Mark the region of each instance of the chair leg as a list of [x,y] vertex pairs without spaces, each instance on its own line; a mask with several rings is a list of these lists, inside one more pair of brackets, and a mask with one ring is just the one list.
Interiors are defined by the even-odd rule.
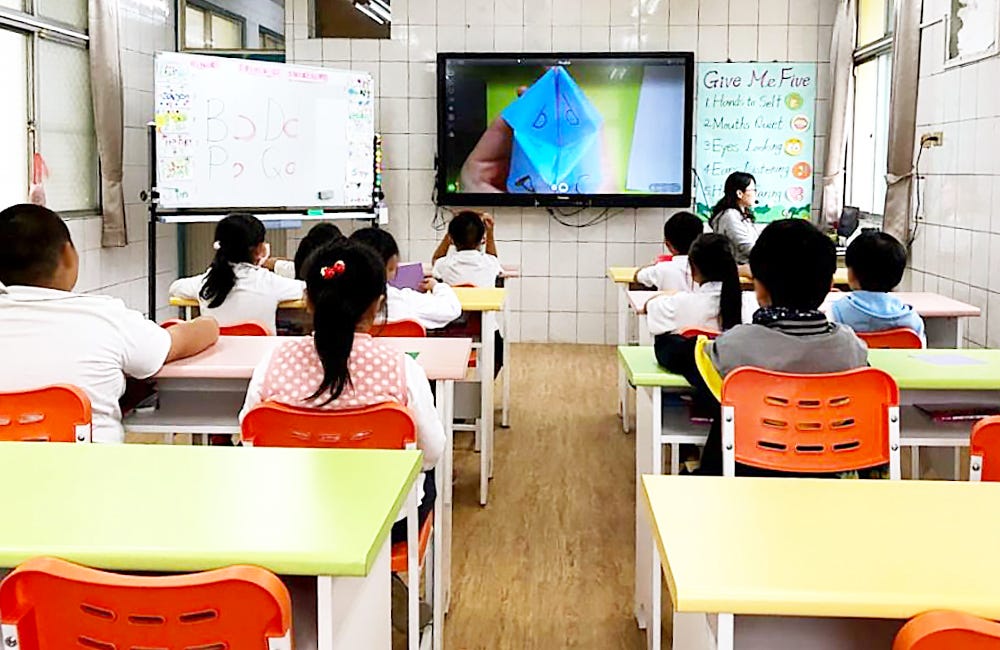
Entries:
[[911,463],[910,476],[911,480],[918,480],[920,477],[920,470],[919,447],[915,445],[911,447]]

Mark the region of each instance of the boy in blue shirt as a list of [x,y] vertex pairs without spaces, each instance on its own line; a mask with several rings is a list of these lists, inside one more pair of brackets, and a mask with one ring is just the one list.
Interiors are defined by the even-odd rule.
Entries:
[[900,283],[906,266],[907,252],[900,242],[890,235],[882,232],[866,232],[857,237],[846,250],[846,264],[848,271],[848,280],[852,292],[831,304],[831,320],[849,326],[857,332],[872,332],[898,328],[908,328],[916,332],[926,346],[923,320],[912,308],[890,292]]

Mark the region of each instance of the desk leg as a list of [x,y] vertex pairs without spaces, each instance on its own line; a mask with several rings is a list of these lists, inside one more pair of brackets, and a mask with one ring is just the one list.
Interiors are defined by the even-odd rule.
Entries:
[[648,317],[644,314],[637,314],[639,334],[639,345],[648,346],[653,344],[653,338],[650,332],[648,324]]
[[480,360],[479,366],[481,382],[481,414],[480,425],[482,433],[482,451],[480,455],[481,466],[480,487],[480,504],[485,506],[488,499],[488,493],[489,481],[493,473],[494,433],[494,389],[493,372],[495,352],[495,345],[494,334],[497,329],[496,312],[487,311],[482,313],[482,322]]
[[936,317],[925,319],[925,336],[928,348],[950,348],[955,349],[964,347],[965,329],[965,319],[952,317]]
[[638,387],[636,392],[637,416],[636,441],[636,520],[635,603],[635,614],[639,627],[647,630],[647,637],[654,648],[659,648],[660,634],[660,562],[654,544],[652,531],[644,503],[640,476],[662,473],[662,447],[660,442],[662,426],[662,390],[657,387]]
[[716,640],[716,635],[713,629],[714,616],[701,613],[679,613],[675,612],[673,616],[673,638],[672,647],[676,649],[695,650],[717,650],[720,646]]
[[[618,346],[629,345],[628,314],[630,307],[627,298],[627,285],[620,284],[618,296]],[[628,384],[624,368],[619,364],[618,374],[619,392],[619,414],[622,418],[624,432],[628,432],[627,410],[628,398]]]
[[503,338],[502,399],[501,427],[506,428],[510,427],[510,419],[509,415],[510,409],[511,367],[510,338],[510,318],[509,314],[508,303],[505,301],[504,310],[504,321],[506,324],[506,334]]
[[[451,557],[452,553],[453,486],[454,463],[453,459],[454,431],[454,381],[437,381],[436,395],[438,412],[443,421],[446,435],[446,448],[436,476],[441,511],[435,514],[436,539],[441,540],[435,542],[435,585],[441,585],[441,599],[435,592],[435,604],[440,602],[445,613],[450,602]],[[437,557],[441,557],[441,565],[437,564]]]
[[317,586],[317,602],[318,650],[355,650],[362,648],[369,650],[392,650],[391,626],[390,573],[390,542],[387,537],[367,577],[341,577],[319,576]]

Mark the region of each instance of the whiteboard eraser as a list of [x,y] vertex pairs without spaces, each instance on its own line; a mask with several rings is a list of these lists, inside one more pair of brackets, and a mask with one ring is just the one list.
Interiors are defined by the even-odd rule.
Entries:
[[318,191],[318,199],[323,200],[330,200],[335,198],[335,190],[326,190],[324,191]]

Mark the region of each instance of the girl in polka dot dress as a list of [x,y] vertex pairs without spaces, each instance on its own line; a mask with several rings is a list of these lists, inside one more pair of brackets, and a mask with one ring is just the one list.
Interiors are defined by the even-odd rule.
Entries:
[[[416,421],[417,445],[422,452],[425,474],[419,511],[421,523],[433,509],[435,487],[432,470],[445,448],[445,434],[436,410],[426,374],[415,360],[372,337],[368,332],[384,310],[386,290],[385,266],[374,251],[356,242],[341,240],[323,245],[305,261],[306,304],[313,317],[314,335],[307,337],[291,339],[277,347],[254,370],[240,419],[256,404],[269,400],[293,406],[329,410],[351,409],[392,402],[407,406]],[[400,520],[393,530],[393,541],[406,540],[405,521]]]

